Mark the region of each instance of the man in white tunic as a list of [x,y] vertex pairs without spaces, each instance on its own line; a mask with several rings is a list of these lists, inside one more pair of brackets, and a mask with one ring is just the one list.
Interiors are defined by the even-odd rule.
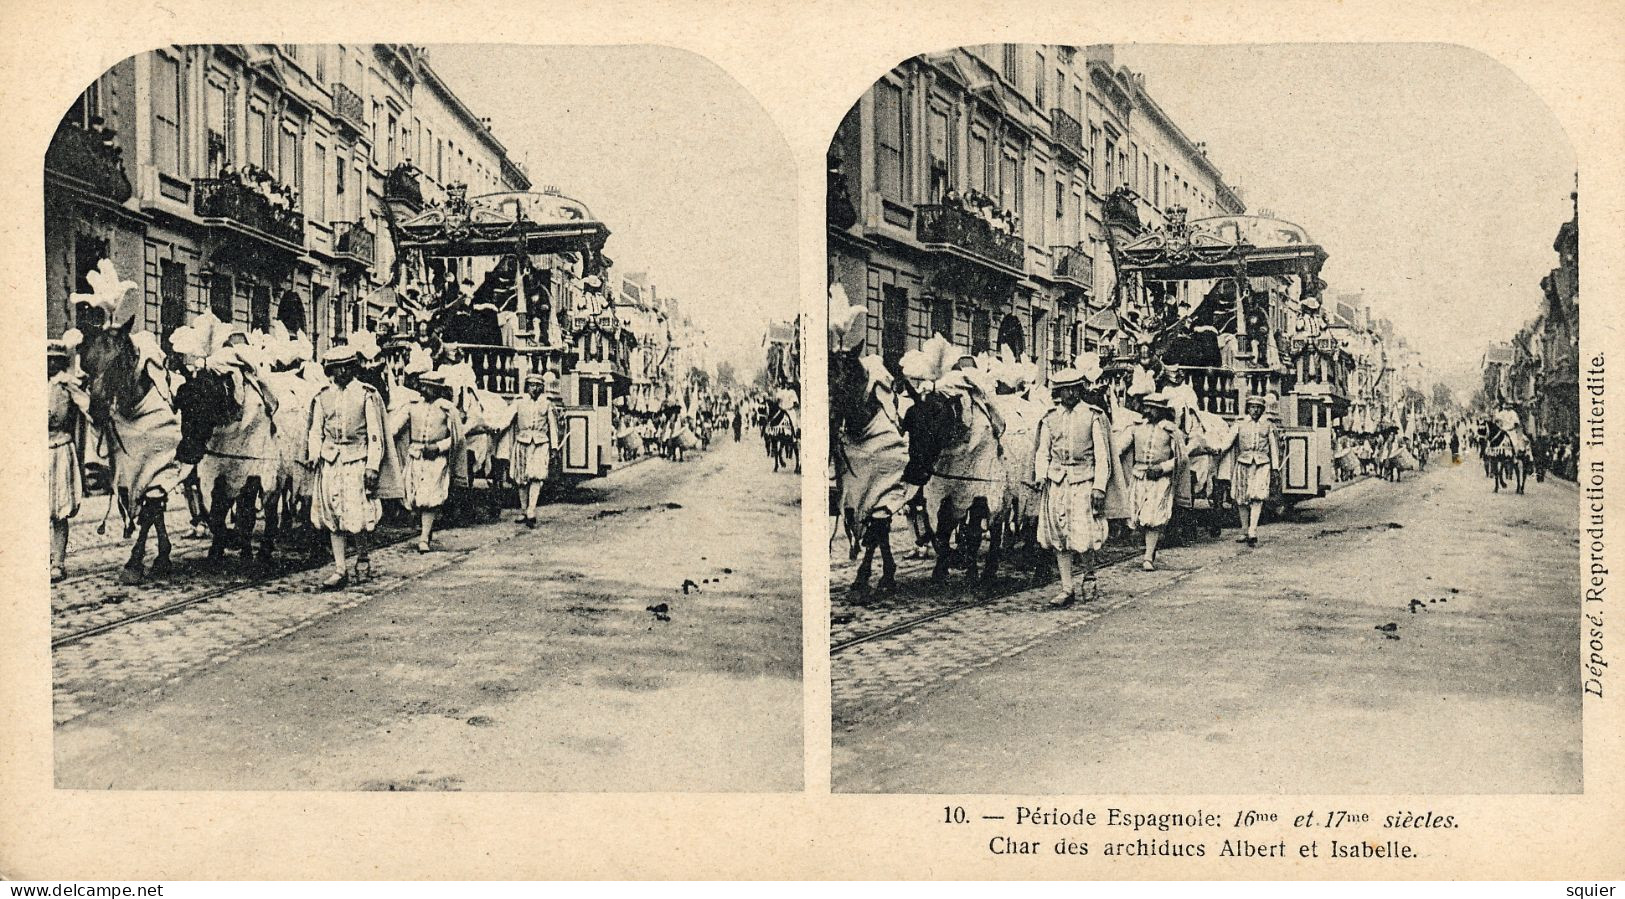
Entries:
[[1266,406],[1265,397],[1255,394],[1247,398],[1245,407],[1248,417],[1237,425],[1233,443],[1236,453],[1232,481],[1236,502],[1248,508],[1248,531],[1241,541],[1250,546],[1257,546],[1257,530],[1263,508],[1270,496],[1272,480],[1275,472],[1279,470],[1281,453],[1278,433],[1273,423],[1263,416]]
[[451,402],[444,375],[435,371],[419,375],[417,396],[390,416],[390,435],[404,434],[406,448],[402,474],[403,504],[407,509],[417,511],[420,517],[420,538],[417,548],[420,553],[430,552],[433,527],[439,510],[447,499],[451,480],[450,461],[461,440],[461,416]]
[[357,542],[358,569],[367,564],[365,534],[373,529],[381,518],[381,503],[377,495],[379,470],[382,463],[385,432],[384,405],[379,391],[357,380],[359,359],[355,348],[341,344],[324,353],[323,364],[331,383],[313,399],[307,437],[307,458],[315,470],[311,511],[312,522],[317,528],[329,531],[335,571],[322,585],[325,590],[339,589],[347,585],[346,538],[353,536]]
[[512,478],[523,492],[525,506],[518,522],[529,528],[534,528],[541,493],[550,469],[554,449],[559,446],[558,420],[556,411],[547,393],[547,376],[539,371],[526,375],[526,394],[514,403]]
[[1130,525],[1143,531],[1144,549],[1142,569],[1153,571],[1157,547],[1164,529],[1171,518],[1174,502],[1175,473],[1184,460],[1184,438],[1172,421],[1172,414],[1167,396],[1159,392],[1146,396],[1142,402],[1145,418],[1130,429],[1123,450],[1129,458],[1131,511]]
[[1084,590],[1092,600],[1097,589],[1092,554],[1105,543],[1109,525],[1104,515],[1107,484],[1110,479],[1111,442],[1105,413],[1081,401],[1085,376],[1075,369],[1064,369],[1052,375],[1051,389],[1057,404],[1040,420],[1033,472],[1040,481],[1039,517],[1037,537],[1040,545],[1055,550],[1061,581],[1061,592],[1050,603],[1057,608],[1071,604],[1077,597],[1073,579],[1074,554],[1082,558]]

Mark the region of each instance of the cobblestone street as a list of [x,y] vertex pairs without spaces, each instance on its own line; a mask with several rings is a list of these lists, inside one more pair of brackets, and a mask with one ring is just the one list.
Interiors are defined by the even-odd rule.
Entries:
[[[57,785],[74,788],[791,790],[801,781],[800,601],[797,528],[799,480],[773,473],[757,441],[741,443],[722,442],[684,464],[652,459],[586,484],[546,508],[536,531],[519,528],[510,520],[442,531],[435,552],[420,556],[409,540],[373,552],[374,578],[333,594],[314,589],[327,571],[315,568],[258,581],[230,564],[216,571],[201,567],[204,541],[178,541],[174,576],[135,588],[114,585],[125,546],[87,540],[70,558],[77,576],[52,591]],[[124,619],[199,597],[196,604],[119,626]],[[116,627],[78,640],[73,635],[107,623]],[[699,730],[685,724],[697,717],[717,725]],[[647,610],[665,602],[668,622]]]
[[[1304,506],[1288,521],[1267,526],[1256,550],[1234,543],[1235,532],[1163,552],[1156,573],[1118,564],[1101,571],[1101,599],[1057,612],[1045,607],[1052,587],[1012,585],[1008,595],[842,648],[844,622],[833,637],[834,788],[841,792],[1562,792],[1580,789],[1580,697],[1576,679],[1574,487],[1554,480],[1530,481],[1527,494],[1495,493],[1470,455],[1461,466],[1435,465],[1398,483],[1364,480]],[[836,620],[851,615],[865,633],[974,599],[955,577],[949,595],[893,600],[890,608],[853,610],[837,595]],[[923,570],[899,574],[906,588]]]

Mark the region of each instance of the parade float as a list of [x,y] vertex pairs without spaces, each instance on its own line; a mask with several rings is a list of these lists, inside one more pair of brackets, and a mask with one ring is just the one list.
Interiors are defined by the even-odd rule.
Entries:
[[1196,412],[1234,422],[1243,415],[1248,396],[1265,396],[1267,412],[1278,420],[1282,438],[1282,470],[1273,505],[1287,505],[1327,493],[1336,484],[1334,431],[1348,407],[1347,380],[1351,359],[1336,337],[1328,332],[1320,298],[1326,286],[1319,276],[1328,254],[1300,226],[1271,217],[1234,215],[1188,220],[1184,208],[1169,208],[1167,224],[1144,232],[1126,218],[1133,208],[1132,197],[1119,192],[1108,199],[1109,243],[1116,272],[1114,306],[1097,314],[1090,326],[1103,334],[1098,350],[1119,396],[1154,378],[1188,399]]

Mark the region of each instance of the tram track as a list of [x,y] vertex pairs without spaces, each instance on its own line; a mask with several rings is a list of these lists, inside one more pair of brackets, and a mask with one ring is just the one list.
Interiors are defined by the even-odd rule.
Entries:
[[[1024,582],[1003,582],[992,591],[963,602],[941,607],[880,627],[868,632],[831,643],[830,652],[832,656],[865,643],[908,632],[918,627],[963,611],[988,606],[1055,581],[1047,580],[1042,583]],[[1096,567],[1097,571],[1143,556],[1143,550],[1137,546],[1119,546],[1104,548],[1097,558]],[[845,595],[848,591],[843,590],[840,595]]]
[[[258,588],[286,578],[306,573],[324,566],[327,562],[306,557],[263,569],[252,575],[206,586],[202,584],[183,585],[205,588],[200,592],[188,593],[177,599],[156,596],[159,604],[142,603],[142,608],[131,614],[103,621],[98,613],[111,605],[122,604],[124,592],[105,595],[98,603],[53,610],[53,625],[60,616],[95,622],[52,637],[51,648],[55,650],[141,622],[163,617],[238,592]],[[122,563],[115,563],[53,585],[53,594],[59,589],[117,575],[122,569]],[[375,553],[398,545],[412,538],[416,532],[409,528],[391,529],[382,536],[376,536],[370,550]],[[124,591],[172,588],[179,585],[165,580],[152,580],[139,585],[126,585]],[[207,553],[196,553],[183,557],[183,561],[195,561]],[[236,563],[234,559],[223,563],[228,566]]]

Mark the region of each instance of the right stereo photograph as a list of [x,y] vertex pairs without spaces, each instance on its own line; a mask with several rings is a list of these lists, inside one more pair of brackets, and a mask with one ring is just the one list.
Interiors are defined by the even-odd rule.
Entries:
[[1582,789],[1579,659],[1578,181],[1576,153],[1551,113],[1522,81],[1485,55],[1445,44],[1069,45],[989,44],[925,53],[884,72],[845,115],[828,147],[829,517],[834,791],[853,793],[1574,793]]

